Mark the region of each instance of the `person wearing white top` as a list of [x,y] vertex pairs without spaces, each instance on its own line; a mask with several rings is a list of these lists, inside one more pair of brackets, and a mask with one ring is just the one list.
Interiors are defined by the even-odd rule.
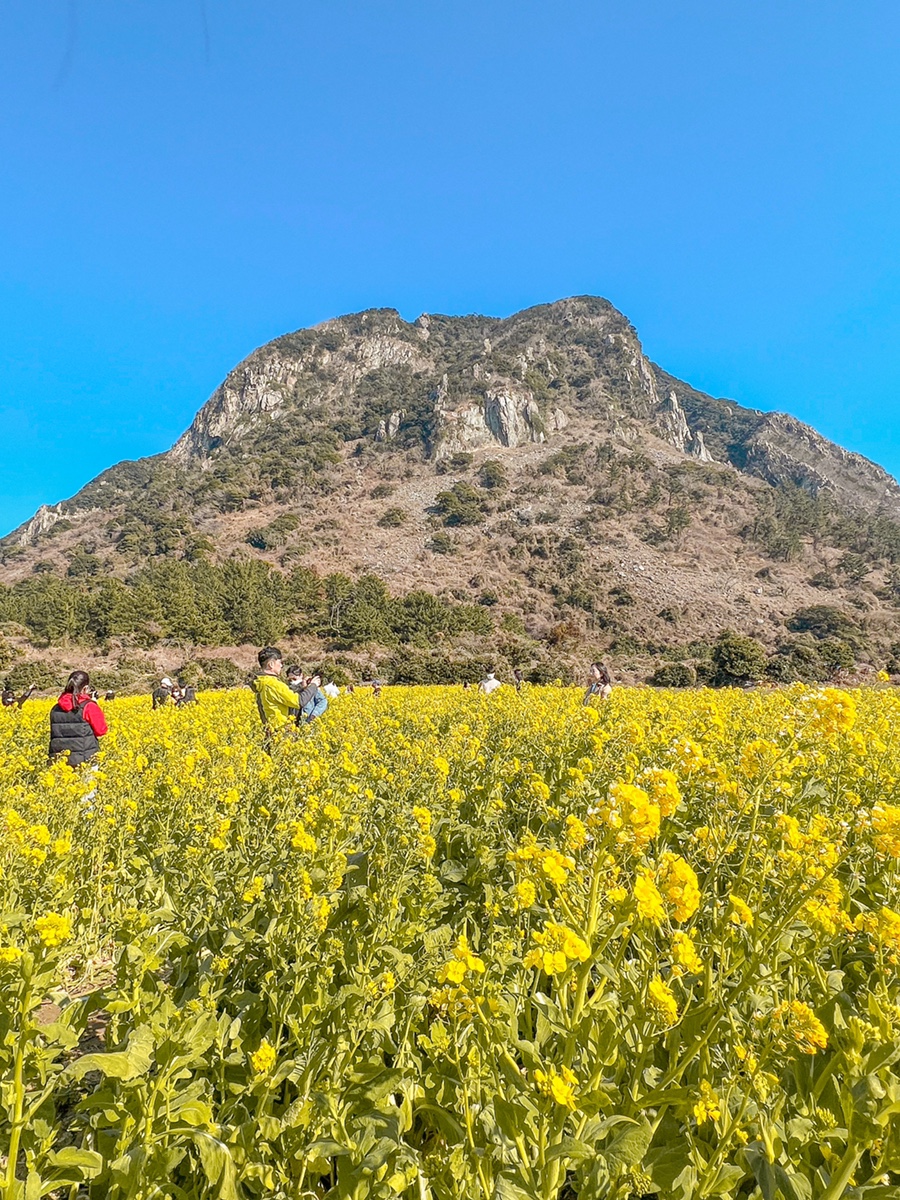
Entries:
[[490,694],[503,685],[500,680],[496,679],[494,672],[488,672],[486,678],[481,681],[479,685],[479,691],[485,694]]

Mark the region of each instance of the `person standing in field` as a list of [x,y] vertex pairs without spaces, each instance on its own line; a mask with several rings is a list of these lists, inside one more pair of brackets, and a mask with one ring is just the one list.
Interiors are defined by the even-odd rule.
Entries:
[[586,706],[594,695],[602,699],[607,699],[612,692],[612,677],[607,667],[603,663],[593,662],[591,668],[583,703]]
[[167,705],[172,697],[173,685],[171,679],[167,677],[163,677],[158,687],[151,694],[152,706],[154,710]]
[[266,749],[270,750],[272,736],[282,730],[296,715],[301,706],[301,699],[281,677],[283,666],[283,657],[279,648],[268,646],[259,651],[258,658],[260,671],[251,684],[256,700],[266,739]]
[[85,671],[76,670],[71,673],[62,694],[50,713],[50,731],[49,754],[51,761],[66,755],[65,760],[69,766],[74,768],[92,759],[99,750],[99,738],[105,735],[108,729],[104,714],[88,689],[89,677]]
[[17,698],[11,689],[5,689],[2,694],[2,703],[4,707],[11,707],[15,706],[21,708],[32,695],[36,689],[37,685],[33,683]]
[[479,684],[479,691],[484,694],[489,695],[502,686],[502,682],[497,679],[494,671],[489,671],[484,679]]

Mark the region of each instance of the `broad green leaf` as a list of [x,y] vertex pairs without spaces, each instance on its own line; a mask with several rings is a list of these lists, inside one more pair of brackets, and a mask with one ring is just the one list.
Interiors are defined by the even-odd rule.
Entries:
[[494,1200],[537,1200],[533,1192],[526,1190],[507,1176],[503,1175],[496,1178]]
[[776,1180],[774,1166],[769,1160],[765,1147],[762,1143],[754,1142],[744,1148],[744,1155],[757,1181],[764,1200],[775,1200],[776,1192]]
[[652,1131],[648,1122],[633,1122],[633,1127],[622,1130],[615,1135],[607,1146],[603,1148],[603,1155],[612,1169],[623,1166],[632,1167],[641,1164],[652,1140]]
[[153,1035],[148,1026],[141,1026],[130,1035],[127,1051],[89,1053],[76,1060],[67,1070],[78,1081],[91,1071],[99,1071],[109,1078],[117,1079],[127,1082],[147,1073],[152,1061]]
[[194,1136],[194,1143],[197,1148],[205,1174],[218,1200],[240,1200],[237,1184],[234,1161],[227,1146],[210,1134],[197,1131]]
[[574,1164],[580,1163],[595,1156],[596,1152],[595,1148],[586,1142],[570,1137],[566,1137],[559,1142],[549,1147],[545,1156],[548,1161],[554,1161],[558,1159],[564,1159]]
[[51,1165],[64,1168],[77,1168],[85,1179],[93,1178],[103,1170],[103,1157],[97,1151],[72,1147],[65,1147],[60,1150],[49,1154],[48,1159]]

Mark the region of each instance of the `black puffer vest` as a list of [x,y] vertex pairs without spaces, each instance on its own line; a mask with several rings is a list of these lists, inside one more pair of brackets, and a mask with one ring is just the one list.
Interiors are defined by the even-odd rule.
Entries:
[[68,766],[75,767],[92,758],[99,750],[99,742],[90,725],[82,714],[87,701],[70,711],[63,710],[57,703],[50,712],[50,744],[49,751],[51,759],[68,752]]

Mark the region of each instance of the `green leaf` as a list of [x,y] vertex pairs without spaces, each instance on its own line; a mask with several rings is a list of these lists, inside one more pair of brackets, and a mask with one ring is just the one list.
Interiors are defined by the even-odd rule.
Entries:
[[810,1180],[804,1175],[776,1164],[775,1171],[778,1186],[787,1200],[812,1200],[812,1186]]
[[667,1194],[672,1188],[675,1180],[685,1168],[690,1165],[690,1148],[686,1138],[677,1142],[655,1147],[648,1152],[643,1163],[643,1168],[650,1177],[655,1188]]
[[697,1178],[695,1169],[691,1166],[686,1166],[673,1181],[671,1192],[671,1200],[694,1200],[697,1188]]
[[399,1091],[404,1078],[404,1073],[396,1069],[381,1069],[369,1079],[353,1084],[348,1090],[348,1096],[352,1095],[354,1100],[363,1099],[374,1103],[383,1099],[391,1093]]
[[729,1195],[732,1191],[745,1177],[747,1173],[744,1168],[734,1164],[724,1164],[719,1167],[716,1175],[711,1184],[706,1187],[705,1194],[712,1195]]
[[495,1185],[494,1200],[535,1200],[534,1194],[525,1190],[507,1176],[499,1176],[496,1180]]
[[632,1167],[641,1164],[652,1140],[652,1131],[648,1121],[633,1122],[631,1127],[618,1132],[602,1152],[611,1168],[620,1167]]
[[595,1156],[596,1150],[592,1145],[571,1137],[566,1137],[548,1149],[545,1156],[547,1160],[565,1159],[574,1164],[580,1163]]
[[528,1134],[533,1127],[533,1109],[531,1113],[523,1104],[508,1100],[500,1096],[495,1096],[493,1103],[493,1107],[496,1125],[502,1134],[511,1141],[515,1141],[516,1137]]
[[194,1142],[197,1148],[205,1174],[218,1200],[240,1200],[237,1186],[234,1162],[227,1146],[209,1134],[198,1131],[194,1136]]
[[320,1157],[327,1158],[339,1156],[347,1156],[351,1150],[346,1146],[331,1139],[321,1139],[312,1143],[304,1149],[303,1153],[308,1158]]
[[775,1200],[776,1192],[776,1180],[774,1166],[769,1160],[764,1146],[757,1141],[744,1148],[744,1155],[756,1179],[764,1200]]
[[148,1026],[142,1026],[131,1033],[127,1051],[105,1052],[87,1054],[76,1060],[67,1070],[78,1081],[91,1071],[98,1070],[109,1078],[119,1079],[126,1082],[135,1079],[147,1072],[152,1062],[153,1035]]
[[58,1151],[49,1153],[48,1159],[52,1166],[64,1168],[77,1168],[84,1179],[90,1179],[101,1173],[103,1169],[103,1157],[97,1151],[72,1147],[66,1147]]
[[145,1173],[147,1154],[141,1147],[134,1147],[110,1164],[110,1170],[118,1187],[119,1194],[125,1200],[130,1200],[137,1195],[141,1188]]
[[398,1142],[386,1137],[379,1137],[368,1151],[359,1165],[360,1173],[374,1172],[384,1165],[398,1149]]

